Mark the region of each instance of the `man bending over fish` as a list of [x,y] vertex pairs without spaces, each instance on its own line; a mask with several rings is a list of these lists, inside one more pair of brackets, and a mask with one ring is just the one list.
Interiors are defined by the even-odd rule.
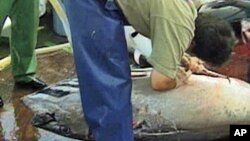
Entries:
[[[152,53],[148,60],[153,67],[151,78],[151,86],[154,90],[161,91],[169,90],[182,85],[188,78],[192,72],[199,72],[203,66],[198,59],[194,59],[184,54],[187,49],[194,55],[207,62],[216,65],[221,65],[228,59],[230,55],[235,42],[235,37],[232,29],[228,23],[221,19],[210,15],[197,15],[196,5],[190,0],[92,0],[66,0],[65,4],[70,25],[77,73],[78,77],[82,102],[86,120],[90,128],[90,132],[97,141],[133,141],[132,118],[132,108],[130,99],[131,95],[131,83],[130,71],[126,41],[124,35],[124,24],[129,23],[141,34],[151,39],[153,48]],[[181,59],[183,63],[186,68],[180,68]]]

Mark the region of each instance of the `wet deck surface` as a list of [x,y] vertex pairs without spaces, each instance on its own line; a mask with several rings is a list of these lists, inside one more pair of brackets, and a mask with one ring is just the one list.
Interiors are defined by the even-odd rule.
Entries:
[[[31,124],[32,114],[22,103],[20,98],[35,91],[28,89],[15,88],[12,77],[10,72],[10,68],[0,72],[0,93],[5,103],[4,107],[0,109],[0,141],[10,140],[11,141],[73,141],[73,139],[66,138],[34,127]],[[75,74],[74,68],[73,59],[71,55],[63,51],[52,53],[44,55],[40,55],[38,58],[39,62],[38,73],[37,72],[38,77],[46,82],[46,83],[51,84],[55,83],[61,80],[73,77]]]

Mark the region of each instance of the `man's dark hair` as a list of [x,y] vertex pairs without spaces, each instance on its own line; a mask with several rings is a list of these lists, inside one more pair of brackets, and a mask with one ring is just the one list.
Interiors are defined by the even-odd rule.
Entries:
[[196,56],[205,61],[212,64],[213,65],[219,66],[221,65],[229,59],[230,55],[235,44],[236,40],[233,30],[229,23],[222,19],[218,17],[208,14],[199,14],[195,22],[195,38],[194,36],[195,45],[193,49],[191,50]]

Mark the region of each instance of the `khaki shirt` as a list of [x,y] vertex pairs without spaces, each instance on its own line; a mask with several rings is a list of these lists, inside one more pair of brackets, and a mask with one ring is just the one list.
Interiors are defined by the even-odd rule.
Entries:
[[171,78],[175,78],[177,69],[181,59],[185,51],[189,46],[194,36],[195,25],[194,22],[197,15],[196,9],[194,4],[190,3],[185,0],[117,0],[118,5],[122,10],[128,21],[136,30],[138,32],[147,37],[151,39],[153,48],[152,53],[148,60],[151,65],[153,65],[154,69]]

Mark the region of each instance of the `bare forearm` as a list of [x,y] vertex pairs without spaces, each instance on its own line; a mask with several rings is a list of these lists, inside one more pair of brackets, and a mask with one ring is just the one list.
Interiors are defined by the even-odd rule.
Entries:
[[159,91],[165,91],[170,90],[174,88],[175,88],[176,84],[176,83],[175,79],[171,79],[171,78],[166,76],[155,70],[153,70],[151,74],[151,86],[154,90]]
[[176,78],[174,79],[171,78],[165,75],[164,75],[156,70],[153,70],[152,74],[151,72],[151,86],[154,90],[159,91],[165,91],[173,89],[182,85],[183,85],[190,76],[192,73],[190,70],[186,71],[184,68],[180,67],[179,67],[176,73]]

